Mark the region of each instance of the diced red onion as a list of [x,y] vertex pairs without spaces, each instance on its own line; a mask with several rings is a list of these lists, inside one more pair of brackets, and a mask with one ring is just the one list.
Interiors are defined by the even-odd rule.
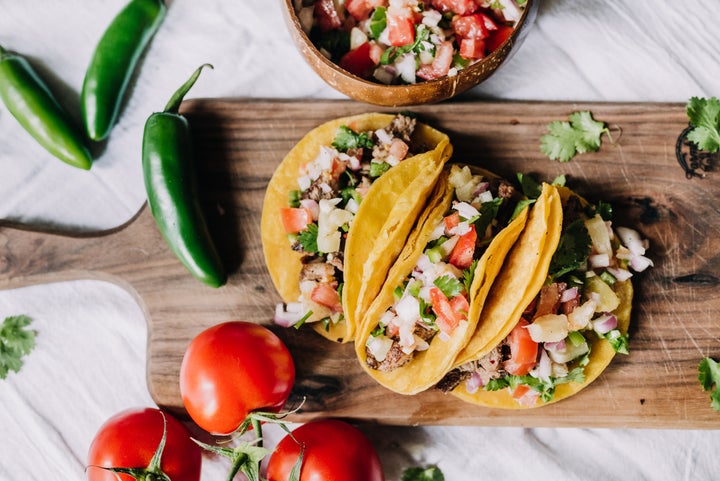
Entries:
[[305,208],[311,213],[313,220],[317,221],[319,214],[319,204],[316,200],[312,199],[300,199],[300,205]]
[[631,278],[633,274],[629,270],[620,268],[608,267],[607,271],[615,277],[619,282],[625,281]]
[[592,321],[593,329],[600,334],[605,334],[616,328],[617,328],[617,319],[615,315],[609,314],[607,313]]
[[564,351],[566,347],[565,341],[563,338],[563,340],[555,342],[548,342],[544,343],[544,346],[545,350],[550,351]]
[[561,295],[560,302],[563,303],[573,300],[578,297],[579,293],[578,288],[576,287],[572,287],[572,288],[564,290]]
[[488,190],[490,185],[489,182],[479,182],[473,194],[475,197]]
[[517,22],[521,17],[521,11],[515,0],[499,0],[499,2],[502,7],[498,9],[493,10],[497,15],[505,19],[505,21],[513,23]]
[[290,327],[297,323],[303,316],[302,307],[302,303],[289,303],[286,305],[282,303],[276,305],[274,320],[275,324],[285,327]]
[[478,391],[479,388],[483,386],[482,378],[479,373],[475,371],[471,375],[465,382],[465,388],[468,393],[472,394]]

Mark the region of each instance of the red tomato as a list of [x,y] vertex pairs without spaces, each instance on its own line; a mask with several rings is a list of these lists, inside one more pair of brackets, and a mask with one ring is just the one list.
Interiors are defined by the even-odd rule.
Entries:
[[460,47],[459,52],[462,57],[469,60],[481,59],[485,57],[485,44],[484,40],[477,38],[463,38],[460,42]]
[[445,217],[444,220],[445,228],[445,232],[448,232],[459,225],[460,219],[459,213],[456,211],[451,214]]
[[505,370],[511,374],[520,376],[528,374],[531,369],[535,366],[538,350],[538,343],[533,341],[526,327],[529,323],[522,318],[515,327],[508,337],[511,358],[505,362]]
[[346,10],[358,21],[362,21],[368,19],[372,11],[377,7],[382,6],[387,4],[387,0],[346,0],[345,5]]
[[[115,473],[99,467],[130,468],[147,468],[162,438],[163,432],[163,417],[160,409],[150,408],[136,408],[121,412],[110,418],[101,426],[89,448],[87,475],[89,481],[119,481]],[[160,468],[172,481],[199,481],[201,472],[202,449],[190,439],[189,433],[178,420],[165,413],[166,427],[166,443],[162,454]],[[126,474],[118,474],[121,481],[132,481],[134,478]]]
[[343,23],[337,11],[333,0],[316,0],[314,6],[314,14],[318,25],[323,32],[325,32],[337,29],[341,27]]
[[305,446],[303,461],[299,481],[319,481],[323,480],[344,481],[384,481],[384,476],[378,455],[370,441],[357,429],[349,424],[338,420],[320,420],[307,423],[294,430],[292,434],[296,438],[297,442],[288,435],[282,439],[270,457],[267,468],[267,481],[287,481],[300,453],[300,442]]
[[363,78],[368,78],[376,64],[372,57],[372,48],[370,42],[366,42],[343,55],[339,62],[340,67],[357,76]]
[[461,319],[466,319],[469,311],[469,303],[467,298],[463,295],[459,295],[454,297],[450,300],[450,304],[453,310],[461,316]]
[[325,306],[336,312],[342,312],[342,306],[338,292],[334,287],[326,283],[319,283],[313,290],[311,294],[311,299],[317,303]]
[[442,291],[436,287],[430,288],[430,297],[433,311],[436,316],[436,323],[441,332],[450,335],[459,325],[460,321],[466,318],[466,312],[462,313],[455,310],[448,299]]
[[293,386],[295,375],[294,363],[288,349],[276,335],[265,327],[250,322],[232,321],[213,326],[202,332],[193,339],[185,352],[180,371],[180,390],[184,405],[188,413],[198,426],[212,434],[227,434],[235,431],[251,412],[256,410],[278,412],[286,401]]
[[449,263],[460,269],[467,269],[472,263],[476,245],[477,237],[475,226],[471,225],[469,231],[461,236],[453,248],[448,259]]
[[514,29],[510,26],[504,25],[499,25],[496,31],[491,33],[491,34],[486,40],[486,48],[488,53],[492,52],[505,42],[511,35]]
[[482,14],[472,14],[474,15],[460,16],[456,16],[451,20],[451,25],[456,35],[464,39],[483,39],[489,37],[489,32],[487,28]]
[[453,62],[454,49],[452,43],[449,41],[445,41],[436,48],[436,53],[433,62],[429,65],[422,65],[417,71],[416,75],[421,78],[427,80],[437,79],[447,74]]
[[300,208],[286,207],[281,207],[281,219],[285,232],[291,234],[300,232],[306,229],[308,224],[313,223],[312,214],[309,209],[298,207]]
[[414,23],[412,16],[400,15],[392,15],[388,12],[386,16],[387,21],[388,37],[389,44],[392,46],[401,46],[413,43],[415,34]]
[[442,12],[452,12],[461,15],[466,15],[475,12],[478,8],[478,6],[474,0],[432,0],[432,5],[434,7]]

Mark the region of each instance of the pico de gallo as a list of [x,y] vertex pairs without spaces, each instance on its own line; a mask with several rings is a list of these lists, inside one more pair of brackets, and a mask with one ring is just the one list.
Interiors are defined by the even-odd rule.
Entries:
[[451,208],[435,226],[412,272],[395,288],[393,305],[379,319],[378,324],[366,342],[366,361],[369,367],[382,371],[391,371],[406,364],[412,360],[416,352],[427,350],[436,334],[446,341],[462,323],[467,323],[470,304],[470,289],[480,257],[503,224],[499,219],[511,217],[516,190],[510,183],[500,179],[487,179],[480,175],[473,175],[467,166],[452,165],[448,180],[454,191]]
[[484,58],[501,45],[511,34],[522,14],[527,0],[295,0],[295,8],[300,24],[314,45],[329,59],[356,76],[384,84],[413,84],[420,81],[455,75],[470,64]]
[[491,391],[508,389],[515,401],[523,406],[534,406],[539,401],[545,403],[553,400],[556,386],[565,383],[583,383],[591,349],[594,342],[605,338],[617,353],[628,354],[628,336],[619,330],[617,316],[612,312],[623,307],[616,287],[633,277],[632,271],[641,272],[654,264],[645,256],[648,242],[642,239],[637,231],[623,227],[612,228],[610,205],[600,203],[598,207],[582,206],[578,197],[572,195],[563,210],[563,231],[559,246],[552,259],[546,283],[524,311],[520,320],[506,339],[481,359],[467,363],[453,371],[438,387],[444,390],[451,390],[461,382],[465,382],[465,388],[471,394],[479,389]]
[[323,322],[326,328],[344,320],[341,298],[343,283],[343,256],[346,237],[360,204],[374,180],[408,157],[415,154],[414,150],[425,147],[412,145],[411,138],[416,126],[416,118],[408,114],[397,114],[387,127],[375,131],[357,132],[349,126],[339,126],[332,145],[321,146],[316,157],[301,167],[298,176],[297,188],[289,193],[288,203],[278,214],[293,250],[302,253],[302,267],[299,280],[300,298],[295,302],[276,306],[275,322],[281,325],[298,327],[304,323]]

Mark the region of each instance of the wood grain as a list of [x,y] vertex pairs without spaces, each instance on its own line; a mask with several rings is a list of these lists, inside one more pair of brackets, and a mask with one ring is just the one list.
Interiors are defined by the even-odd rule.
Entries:
[[[609,200],[615,208],[617,223],[637,227],[650,241],[654,268],[637,277],[629,356],[619,356],[594,384],[569,400],[530,411],[506,411],[469,406],[453,397],[432,391],[409,397],[396,395],[375,384],[358,366],[351,346],[331,344],[313,332],[275,329],[287,343],[296,359],[298,375],[292,402],[307,398],[295,421],[328,416],[390,424],[433,424],[542,426],[720,428],[720,416],[709,408],[709,398],[697,382],[697,364],[703,356],[720,357],[720,300],[716,294],[720,276],[720,223],[718,174],[711,171],[705,179],[687,178],[675,159],[676,139],[688,123],[682,104],[557,103],[460,101],[412,109],[425,121],[449,133],[455,147],[455,161],[475,163],[507,177],[523,171],[549,180],[560,174],[568,175],[570,186],[591,200]],[[134,294],[143,309],[148,321],[148,387],[157,404],[182,414],[177,375],[184,349],[195,334],[216,323],[237,318],[269,324],[278,298],[265,268],[260,243],[259,226],[264,189],[272,173],[287,151],[310,129],[331,118],[382,109],[347,101],[220,100],[189,100],[182,105],[194,131],[203,197],[212,231],[231,274],[227,287],[210,289],[189,276],[166,248],[146,207],[124,227],[91,235],[39,232],[3,222],[0,227],[0,288],[6,289],[67,279],[92,278],[118,283]],[[576,110],[592,110],[594,117],[613,127],[614,145],[605,138],[600,152],[580,155],[567,164],[550,161],[539,152],[539,139],[549,121],[563,119]]]

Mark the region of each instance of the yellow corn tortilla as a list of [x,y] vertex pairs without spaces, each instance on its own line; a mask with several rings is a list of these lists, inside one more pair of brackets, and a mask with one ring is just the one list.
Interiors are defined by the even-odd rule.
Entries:
[[[467,348],[463,353],[465,357],[458,356],[457,366],[484,356],[508,336],[519,320],[526,306],[533,300],[540,290],[547,276],[550,262],[558,244],[562,226],[563,206],[571,196],[577,196],[583,204],[587,205],[586,200],[564,187],[548,187],[555,191],[549,209],[547,220],[547,238],[543,243],[541,239],[543,228],[539,217],[532,219],[533,215],[540,211],[538,206],[532,211],[528,226],[510,255],[504,268],[508,270],[508,279],[512,276],[510,271],[521,272],[528,272],[540,252],[540,261],[535,268],[534,273],[523,296],[519,300],[514,294],[510,279],[505,283],[499,278],[495,285],[481,317],[485,321],[489,318],[498,323],[506,316],[505,324],[494,337],[475,345],[472,351]],[[590,347],[589,364],[584,368],[585,380],[581,383],[574,382],[557,385],[553,399],[548,402],[537,401],[534,405],[530,406],[518,403],[507,389],[488,391],[481,389],[469,394],[463,381],[451,393],[464,401],[488,407],[508,409],[527,409],[551,404],[571,396],[588,386],[592,382],[605,370],[615,355],[615,351],[607,340],[597,337]],[[626,334],[629,327],[633,294],[633,288],[631,280],[617,282],[614,290],[620,301],[619,307],[612,313],[617,317],[618,328],[622,334]],[[542,187],[545,194],[546,186]]]
[[[343,303],[345,318],[327,330],[318,322],[312,327],[326,338],[339,342],[352,342],[356,327],[355,310],[364,305],[363,296],[373,296],[379,289],[389,265],[400,250],[411,227],[411,222],[397,222],[417,215],[453,149],[447,135],[418,121],[411,142],[414,146],[423,145],[427,151],[404,160],[377,179],[362,202],[351,226],[345,246]],[[289,192],[298,188],[297,181],[300,167],[316,158],[321,146],[329,146],[334,140],[338,127],[345,125],[358,132],[385,128],[395,116],[390,114],[368,113],[329,121],[317,127],[305,135],[286,156],[273,174],[266,191],[261,221],[261,237],[266,265],[277,291],[284,302],[296,302],[300,296],[299,279],[301,268],[301,254],[292,250],[281,221],[280,208],[287,206]],[[380,230],[388,232],[384,244],[364,241],[364,239],[375,239]],[[378,284],[375,290],[371,284],[360,294],[362,282],[353,282],[352,279],[367,279]],[[368,263],[368,259],[374,259],[376,264]],[[372,274],[362,274],[365,270]]]
[[[378,382],[389,389],[402,394],[415,394],[436,384],[452,366],[457,353],[464,347],[474,332],[481,309],[492,284],[499,272],[505,257],[523,230],[528,216],[528,208],[524,209],[504,228],[492,240],[478,262],[470,290],[468,320],[456,328],[446,341],[438,335],[434,336],[427,350],[415,353],[410,362],[389,372],[372,369],[367,364],[366,343],[382,315],[394,302],[394,289],[405,279],[415,266],[435,228],[450,208],[454,195],[454,190],[450,184],[447,169],[439,180],[429,206],[418,220],[417,227],[410,236],[404,249],[388,273],[387,278],[378,296],[370,306],[360,325],[355,341],[356,354],[363,368]],[[481,169],[473,168],[473,173],[482,175],[487,178],[496,178],[496,175]]]

